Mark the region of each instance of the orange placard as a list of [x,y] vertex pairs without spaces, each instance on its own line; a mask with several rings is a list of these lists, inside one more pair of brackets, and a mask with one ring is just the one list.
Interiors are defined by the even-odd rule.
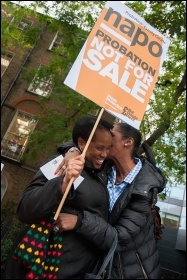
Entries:
[[159,74],[165,56],[169,46],[170,41],[164,36],[150,25],[136,13],[120,2],[108,1],[102,11],[100,16],[95,24],[78,56],[64,82],[68,86],[97,104],[119,119],[128,123],[138,129],[149,101]]

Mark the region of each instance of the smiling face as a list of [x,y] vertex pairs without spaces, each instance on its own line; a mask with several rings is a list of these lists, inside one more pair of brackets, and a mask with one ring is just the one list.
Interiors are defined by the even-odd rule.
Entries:
[[[108,155],[110,150],[112,141],[112,137],[110,131],[105,130],[101,129],[97,129],[89,145],[86,153],[86,157],[95,169],[100,169],[104,161]],[[79,139],[79,144],[81,140],[82,141],[81,145],[78,145],[84,147],[86,144],[85,140]]]

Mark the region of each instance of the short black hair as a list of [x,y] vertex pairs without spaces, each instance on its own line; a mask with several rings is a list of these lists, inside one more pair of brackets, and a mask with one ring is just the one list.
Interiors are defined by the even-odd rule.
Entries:
[[[92,116],[87,116],[89,117],[84,117],[80,119],[76,122],[72,132],[72,137],[73,141],[77,146],[78,144],[78,137],[80,137],[86,141],[86,143],[91,133],[97,119],[96,117]],[[100,120],[97,126],[96,131],[99,129],[101,130],[105,130],[109,131],[113,128],[113,124],[105,120],[101,119]]]

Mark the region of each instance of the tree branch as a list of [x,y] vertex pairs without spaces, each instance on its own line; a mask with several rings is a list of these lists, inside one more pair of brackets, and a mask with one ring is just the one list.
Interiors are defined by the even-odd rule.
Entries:
[[157,82],[156,85],[160,86],[164,86],[171,85],[173,83],[169,80],[167,80],[162,83]]
[[[171,122],[171,117],[170,119],[171,114],[174,109],[174,106],[173,109],[171,109],[167,110],[167,119],[164,119],[164,120],[156,130],[148,139],[143,142],[145,142],[150,146],[152,146],[165,132],[169,129]],[[177,105],[179,99],[185,89],[186,83],[186,69],[185,71],[181,81],[178,86],[175,92],[175,94],[173,98],[174,100],[174,104]],[[139,151],[140,154],[143,153],[143,149],[141,147]]]

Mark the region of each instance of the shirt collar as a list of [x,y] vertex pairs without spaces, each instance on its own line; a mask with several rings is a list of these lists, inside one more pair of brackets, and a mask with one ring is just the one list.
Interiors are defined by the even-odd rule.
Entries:
[[[136,164],[135,166],[130,172],[124,179],[120,184],[124,183],[123,182],[127,184],[131,184],[135,177],[137,175],[140,170],[142,166],[142,164],[140,159],[135,157],[134,160],[134,161]],[[113,183],[115,183],[116,179],[116,170],[115,166],[112,167],[113,175]]]

